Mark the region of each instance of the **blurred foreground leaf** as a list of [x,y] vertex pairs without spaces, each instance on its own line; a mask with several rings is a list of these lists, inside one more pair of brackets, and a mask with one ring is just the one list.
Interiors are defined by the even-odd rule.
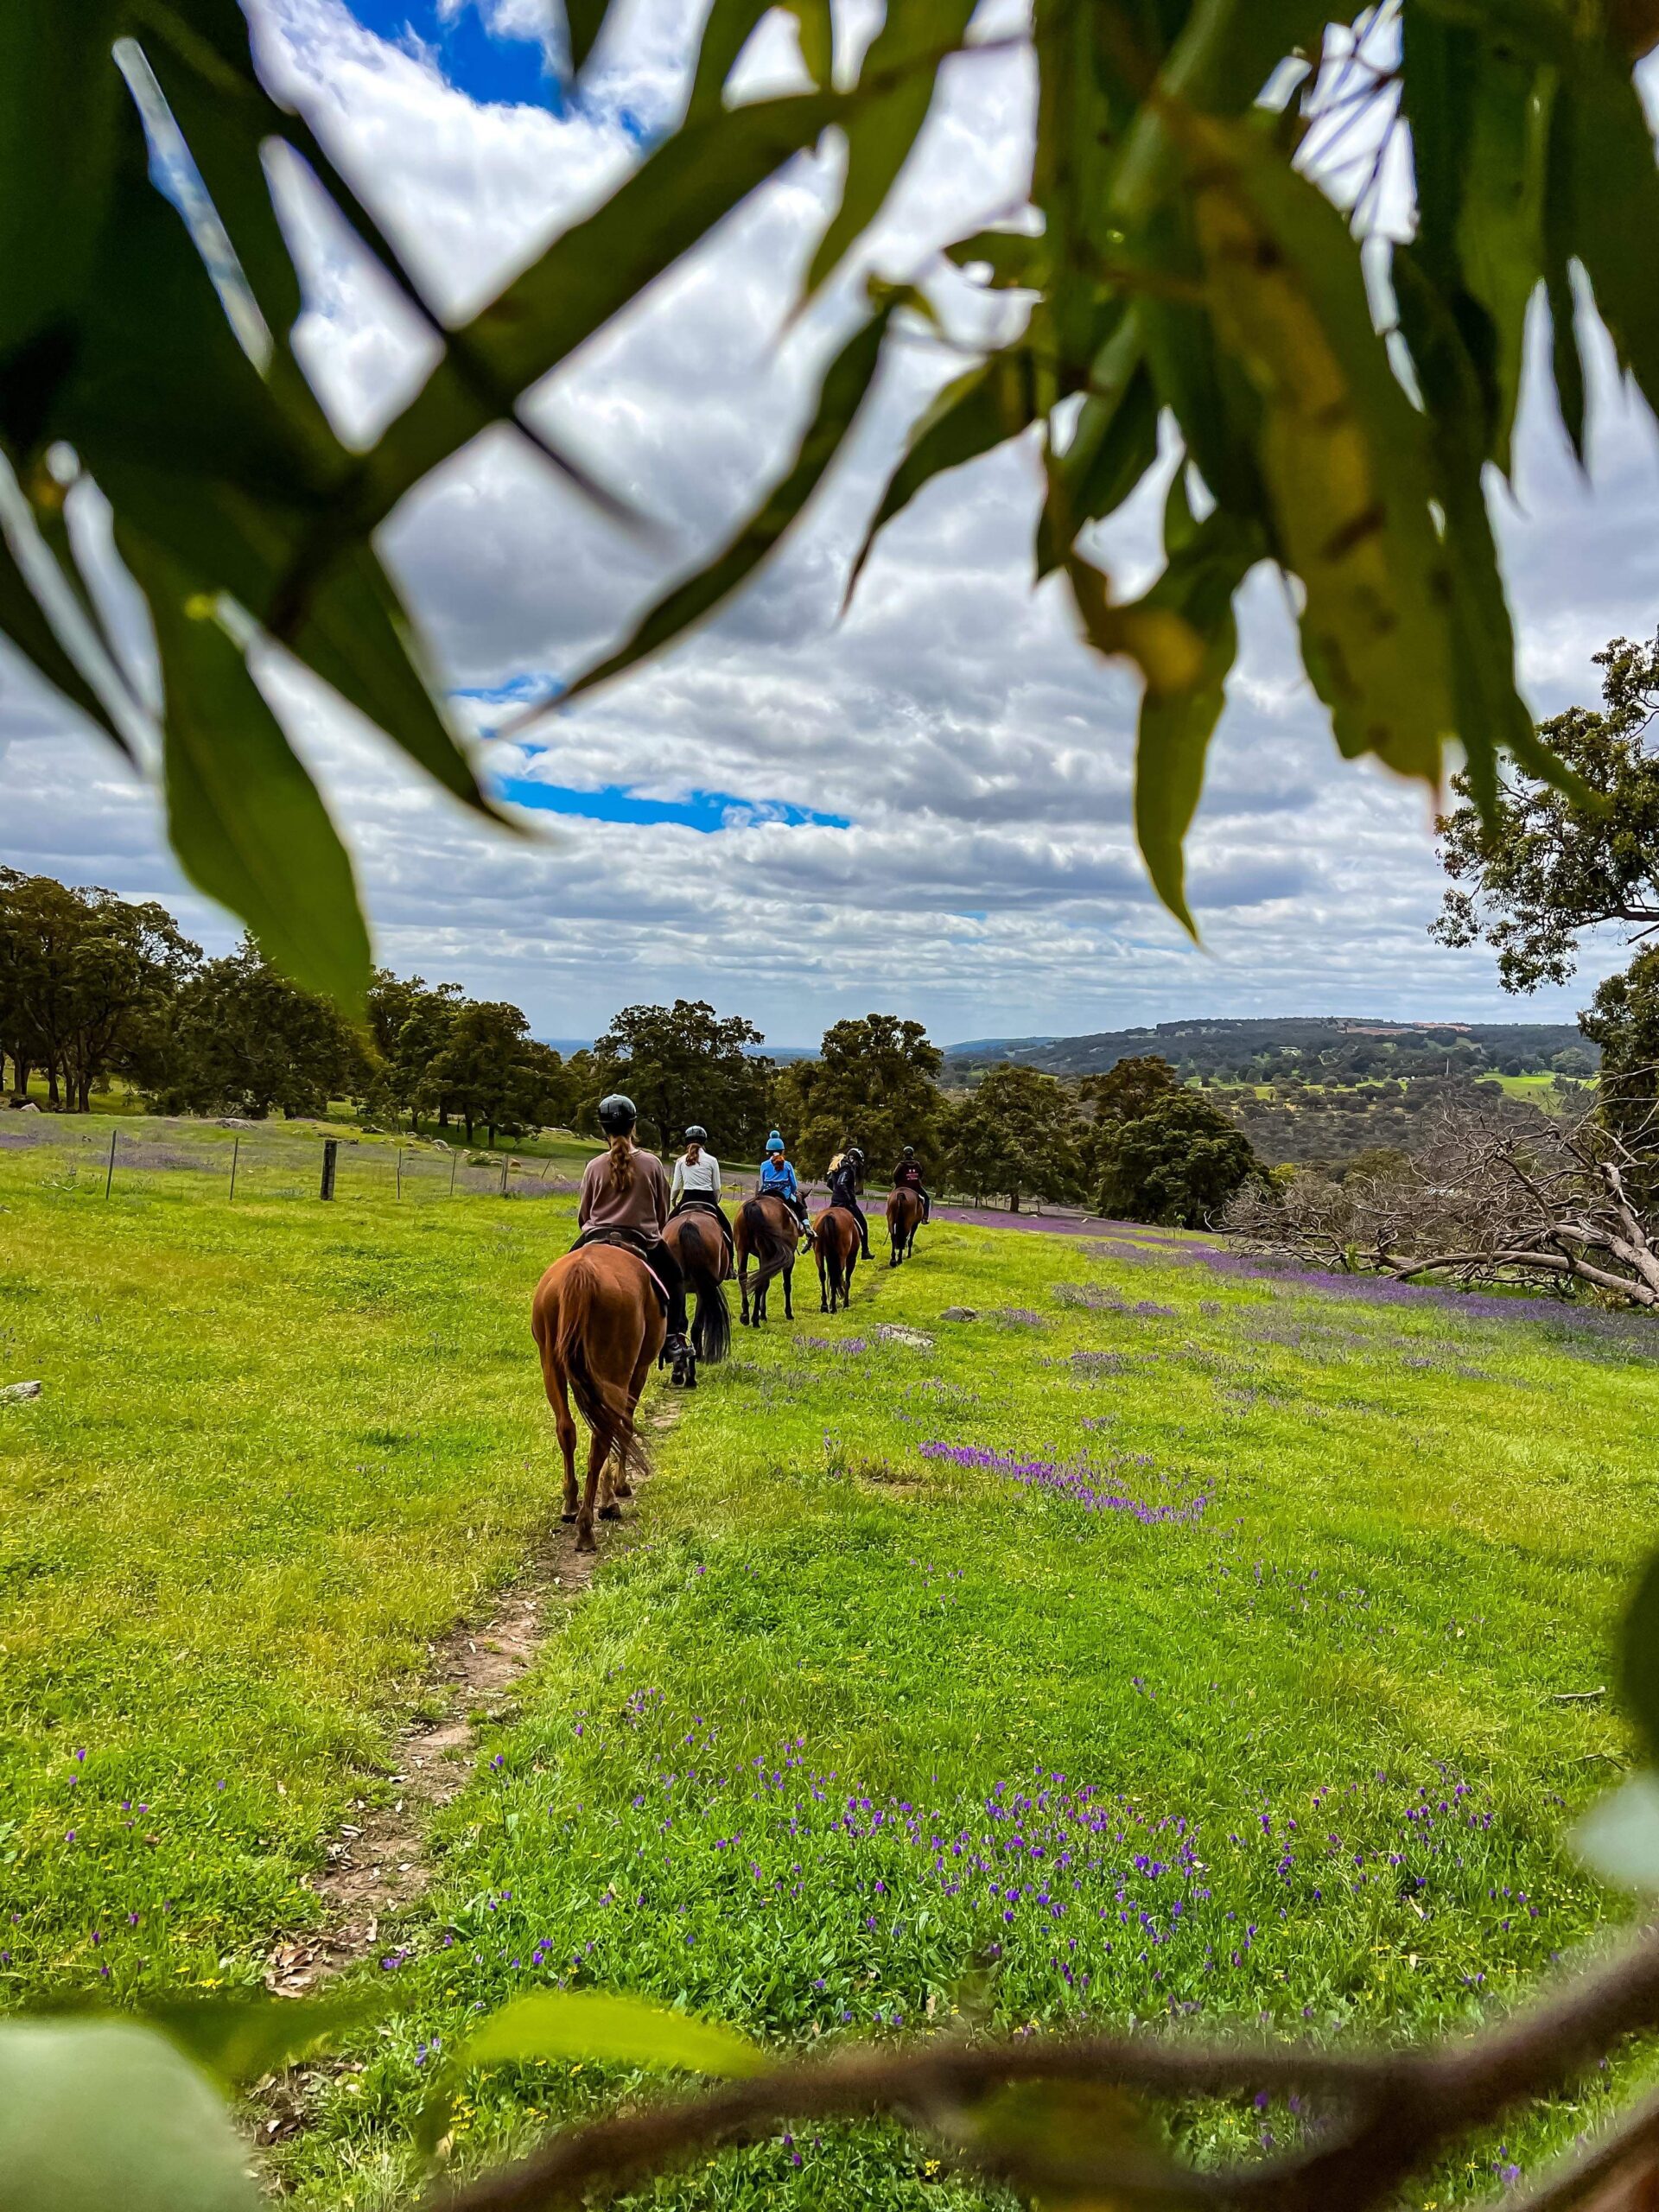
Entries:
[[0,2022],[0,2212],[254,2212],[262,2200],[248,2170],[247,2152],[207,2077],[156,2030],[104,2018]]

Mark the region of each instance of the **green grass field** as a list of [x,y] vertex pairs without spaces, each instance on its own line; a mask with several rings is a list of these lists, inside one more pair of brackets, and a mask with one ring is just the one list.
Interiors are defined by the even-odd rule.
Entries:
[[[1565,1831],[1630,1756],[1630,1733],[1602,1690],[1620,1599],[1654,1533],[1659,1345],[1512,1300],[1513,1313],[1353,1300],[1217,1270],[1179,1240],[1049,1236],[936,1224],[906,1270],[861,1274],[852,1313],[825,1320],[799,1274],[797,1324],[740,1338],[661,1446],[659,1471],[484,1745],[474,1780],[435,1824],[435,1883],[368,1969],[400,2007],[308,2090],[308,2126],[271,2159],[302,2204],[393,2205],[421,2185],[409,2131],[435,2058],[481,2006],[556,1983],[637,1989],[741,2024],[779,2045],[921,2029],[974,1999],[999,2023],[1257,2022],[1323,2036],[1432,2034],[1497,2008],[1627,1910],[1577,1869]],[[43,1149],[0,1152],[0,1381],[40,1377],[39,1400],[0,1405],[0,1575],[3,1575],[0,1978],[8,1999],[257,1984],[271,1942],[311,1925],[324,1838],[385,1792],[396,1727],[419,1707],[430,1643],[514,1574],[556,1508],[555,1452],[526,1329],[530,1289],[570,1233],[569,1199],[394,1198],[367,1178],[333,1207],[257,1193],[232,1207],[206,1174],[131,1172],[113,1192]],[[656,2201],[685,2206],[979,2202],[898,2134],[863,2130],[760,2146],[664,2184]],[[475,2076],[455,2131],[463,2164],[613,2095],[621,2076],[592,2066]],[[1587,2123],[1590,2093],[1508,2139],[1522,2164]],[[1248,2113],[1207,2120],[1212,2137],[1256,2139]],[[1491,2183],[1485,2153],[1455,2184]]]

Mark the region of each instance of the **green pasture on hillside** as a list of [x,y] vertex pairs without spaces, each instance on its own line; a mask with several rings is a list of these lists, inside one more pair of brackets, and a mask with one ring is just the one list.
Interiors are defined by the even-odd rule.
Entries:
[[[1498,2008],[1628,1910],[1576,1867],[1565,1833],[1632,1752],[1606,1689],[1611,1627],[1656,1525],[1659,1343],[1639,1326],[1529,1302],[1371,1301],[1217,1268],[1192,1243],[1145,1231],[1097,1241],[936,1224],[906,1270],[861,1273],[851,1313],[828,1319],[798,1271],[796,1325],[737,1334],[732,1362],[706,1374],[590,1591],[565,1614],[430,1841],[438,1878],[367,1971],[399,2007],[305,2088],[308,2124],[270,2162],[304,2206],[405,2202],[423,2186],[410,2128],[433,2069],[482,2006],[556,1984],[636,1989],[741,2024],[779,2047],[950,2023],[1258,2022],[1317,2036],[1434,2034]],[[420,1707],[429,1645],[514,1574],[556,1507],[556,1455],[527,1332],[530,1289],[571,1232],[569,1198],[391,1193],[365,1174],[330,1209],[271,1189],[226,1205],[216,1174],[158,1164],[103,1182],[60,1147],[0,1150],[0,1382],[39,1377],[40,1399],[0,1405],[1,1988],[12,2005],[87,1990],[128,2002],[168,1987],[257,1986],[268,1947],[315,1921],[306,1882],[332,1829],[388,1790],[394,1732]],[[662,2183],[654,2201],[690,2207],[981,2202],[899,2133],[866,2129],[780,2139]],[[624,2076],[582,2065],[473,2076],[454,2130],[462,2166],[613,2096]],[[1475,2190],[1589,2124],[1601,2093],[1586,2091],[1452,2177]],[[1250,2111],[1205,2117],[1208,2139],[1251,2145],[1266,2122]]]

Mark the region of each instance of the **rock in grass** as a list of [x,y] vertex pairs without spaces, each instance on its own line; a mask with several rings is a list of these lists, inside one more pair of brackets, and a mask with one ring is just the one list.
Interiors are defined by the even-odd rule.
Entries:
[[954,1306],[944,1310],[940,1318],[944,1321],[963,1322],[974,1320],[979,1318],[977,1309],[963,1306]]
[[0,1387],[0,1402],[28,1400],[40,1397],[43,1386],[39,1380],[17,1382]]
[[882,1324],[875,1327],[873,1333],[879,1340],[902,1344],[913,1348],[925,1350],[932,1348],[933,1338],[925,1332],[903,1325]]

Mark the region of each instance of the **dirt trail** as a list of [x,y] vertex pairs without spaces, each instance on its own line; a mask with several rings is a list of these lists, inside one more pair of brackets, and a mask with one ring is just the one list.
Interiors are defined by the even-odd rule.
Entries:
[[[425,1890],[433,1872],[423,1853],[430,1815],[460,1793],[472,1777],[479,1728],[500,1719],[505,1698],[528,1669],[560,1611],[585,1591],[607,1552],[577,1554],[575,1529],[559,1524],[546,1548],[501,1597],[494,1617],[484,1627],[460,1627],[435,1649],[428,1689],[444,1694],[447,1710],[441,1719],[412,1721],[398,1737],[390,1782],[397,1794],[385,1807],[365,1807],[326,1845],[327,1865],[308,1885],[325,1905],[323,1929],[278,1942],[268,1956],[264,1979],[268,1988],[281,1995],[301,1997],[377,1950],[382,1921],[410,1904]],[[660,1391],[646,1411],[646,1427],[658,1439],[678,1421],[683,1398]],[[617,1540],[613,1524],[607,1524],[606,1543]]]

